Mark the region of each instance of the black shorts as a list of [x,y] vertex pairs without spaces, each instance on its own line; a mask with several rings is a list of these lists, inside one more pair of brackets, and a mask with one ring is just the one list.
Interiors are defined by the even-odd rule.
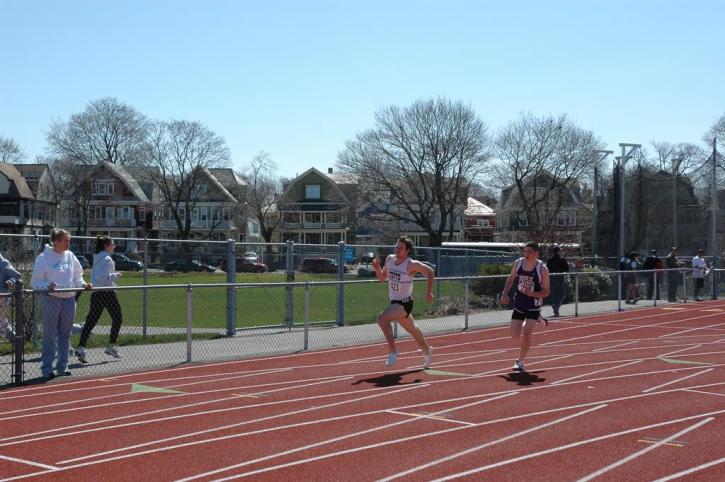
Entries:
[[512,313],[512,320],[523,320],[527,319],[534,320],[538,320],[540,316],[540,310],[533,310],[519,311],[514,309]]
[[704,286],[704,278],[693,278],[694,280],[694,284],[695,288],[703,288]]
[[407,298],[403,300],[391,300],[391,305],[393,304],[397,304],[402,305],[408,317],[412,312],[413,308],[413,299],[411,298]]

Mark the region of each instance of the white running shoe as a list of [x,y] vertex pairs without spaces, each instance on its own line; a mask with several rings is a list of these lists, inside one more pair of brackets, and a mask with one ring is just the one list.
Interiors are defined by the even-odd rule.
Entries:
[[104,353],[116,358],[121,358],[123,357],[119,354],[117,346],[113,345],[108,345],[104,352]]
[[75,355],[80,362],[85,364],[86,363],[87,363],[86,355],[84,347],[79,345],[75,350]]
[[396,351],[389,353],[387,360],[385,363],[385,367],[389,367],[395,364],[399,355],[400,354]]
[[523,372],[525,371],[524,367],[524,363],[519,360],[518,360],[514,363],[513,368],[514,371]]
[[430,366],[432,362],[433,347],[429,346],[427,352],[423,355],[424,357],[423,369],[428,369]]

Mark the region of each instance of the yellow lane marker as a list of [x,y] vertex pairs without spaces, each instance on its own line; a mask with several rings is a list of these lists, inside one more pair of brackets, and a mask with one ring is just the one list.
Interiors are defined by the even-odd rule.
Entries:
[[450,419],[441,416],[437,416],[424,413],[412,413],[402,412],[394,410],[386,410],[386,412],[401,415],[418,418],[432,419],[436,420],[449,422],[461,424],[470,426],[474,426],[477,424],[468,422]]
[[[662,445],[667,445],[677,447],[684,447],[688,445],[688,443],[684,441],[680,441],[674,440],[676,441],[668,442],[667,442]],[[659,439],[651,437],[645,437],[645,438],[638,440],[638,442],[647,443],[652,443],[650,444],[658,443],[658,442],[663,439]]]

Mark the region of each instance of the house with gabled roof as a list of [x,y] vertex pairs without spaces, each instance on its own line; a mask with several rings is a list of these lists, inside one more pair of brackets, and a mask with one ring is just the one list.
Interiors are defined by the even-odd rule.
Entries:
[[57,206],[52,185],[52,178],[48,166],[44,164],[13,165],[5,163],[0,163],[0,232],[19,234],[41,234],[47,232],[57,221]]
[[147,182],[141,172],[137,172],[138,179],[124,166],[104,161],[94,166],[89,166],[84,170],[85,176],[77,185],[69,200],[62,201],[63,211],[63,226],[75,227],[76,234],[93,236],[100,235],[108,235],[114,238],[119,251],[136,251],[138,247],[135,241],[124,242],[124,238],[156,238],[159,228],[158,207],[158,192],[153,185]]
[[341,180],[341,185],[333,178],[331,170],[326,174],[312,167],[283,186],[283,192],[277,202],[277,211],[281,218],[279,236],[282,241],[291,240],[297,243],[312,244],[334,244],[341,241],[348,243],[354,243],[354,199],[352,199],[354,188],[343,187],[355,184],[351,181]]

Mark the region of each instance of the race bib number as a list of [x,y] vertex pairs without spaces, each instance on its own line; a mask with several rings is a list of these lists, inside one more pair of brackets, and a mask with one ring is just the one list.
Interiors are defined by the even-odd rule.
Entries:
[[389,274],[390,284],[391,289],[396,292],[400,291],[400,274],[391,271]]

